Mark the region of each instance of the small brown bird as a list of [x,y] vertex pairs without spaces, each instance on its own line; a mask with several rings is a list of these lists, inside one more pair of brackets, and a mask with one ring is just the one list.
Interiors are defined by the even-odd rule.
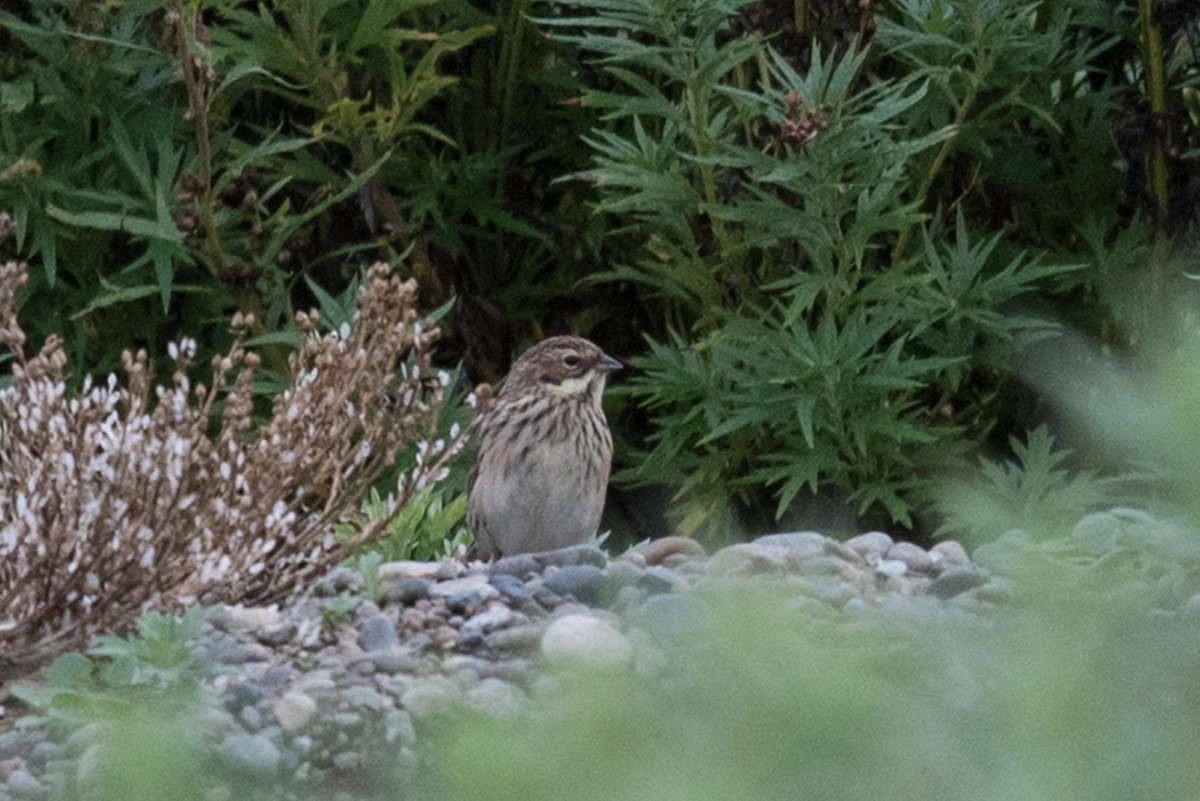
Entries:
[[597,532],[611,467],[612,437],[600,403],[608,374],[622,365],[586,339],[562,335],[542,341],[525,351],[513,365],[492,407],[483,413],[478,421],[479,445],[469,482],[468,525],[475,539],[477,556],[486,559],[526,552],[550,550],[584,542]]

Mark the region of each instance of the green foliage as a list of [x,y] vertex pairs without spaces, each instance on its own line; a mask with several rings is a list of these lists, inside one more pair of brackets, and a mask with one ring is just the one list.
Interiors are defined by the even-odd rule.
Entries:
[[13,692],[20,699],[43,710],[45,722],[69,729],[88,723],[125,717],[131,713],[149,696],[169,702],[176,707],[195,704],[201,699],[201,679],[211,674],[210,666],[197,656],[195,649],[201,635],[203,622],[212,615],[212,610],[196,606],[187,609],[181,617],[148,611],[135,621],[135,632],[127,636],[104,635],[95,637],[87,652],[68,653],[55,659],[47,669],[45,686],[14,685]]
[[[297,279],[314,275],[340,288],[377,244],[370,241],[377,222],[409,248],[417,232],[375,208],[391,201],[378,179],[380,168],[421,137],[447,142],[447,135],[417,118],[456,83],[441,67],[449,56],[491,32],[488,24],[432,31],[415,28],[423,4],[338,0],[308,4],[283,0],[250,10],[242,3],[184,4],[163,10],[160,3],[64,4],[35,0],[24,19],[6,10],[0,17],[24,58],[0,64],[5,111],[0,128],[0,208],[11,211],[18,225],[12,255],[37,261],[26,318],[39,321],[35,342],[52,332],[65,335],[74,362],[102,371],[114,370],[131,337],[118,335],[131,318],[142,321],[135,336],[155,351],[182,326],[193,331],[227,315],[231,308],[252,312],[270,334],[291,323]],[[441,302],[426,259],[414,258],[412,270],[431,283],[432,298]],[[270,365],[282,370],[282,355],[267,348]],[[198,339],[220,349],[223,335]]]
[[[1103,161],[1112,157],[1096,138],[1112,105],[1111,88],[1097,81],[1100,57],[1115,44],[1118,17],[1086,3],[1031,4],[983,0],[903,0],[877,19],[876,42],[912,79],[923,82],[930,89],[910,111],[908,124],[914,128],[946,128],[951,134],[925,163],[916,199],[971,208],[976,215],[995,224],[1010,218],[1018,223],[1021,240],[1057,250],[1060,239],[1072,236],[1080,222],[1079,211],[1108,207],[1111,193],[1118,191],[1120,176]],[[953,172],[965,168],[975,172],[965,189]]]
[[[385,538],[373,545],[370,551],[356,558],[352,565],[361,571],[367,584],[368,595],[372,595],[368,574],[382,562],[402,560],[434,560],[455,555],[471,541],[464,527],[468,497],[460,491],[447,501],[448,490],[441,483],[418,491],[387,524]],[[335,526],[335,534],[348,535],[364,522],[374,520],[388,513],[389,506],[376,490],[372,490],[370,498],[363,505],[360,521]]]
[[938,509],[943,522],[937,533],[981,544],[1012,529],[1020,530],[1039,539],[1060,535],[1088,512],[1112,503],[1120,497],[1122,488],[1130,483],[1128,477],[1100,478],[1091,470],[1071,471],[1064,465],[1072,451],[1054,449],[1054,439],[1044,425],[1028,433],[1025,444],[1013,436],[1009,442],[1017,460],[999,462],[981,458],[979,476],[972,481],[945,481],[937,491]]
[[[921,526],[930,465],[944,460],[941,446],[995,444],[1042,422],[1009,369],[1061,321],[1118,344],[1150,329],[1165,275],[1186,273],[1195,236],[1196,80],[1187,9],[1162,18],[1089,1],[903,0],[891,4],[749,3],[744,0],[589,0],[567,5],[505,0],[483,7],[460,0],[301,0],[79,3],[33,0],[0,10],[0,204],[19,224],[0,255],[31,260],[33,279],[21,298],[33,343],[62,334],[71,363],[93,373],[115,372],[128,345],[160,353],[181,330],[197,333],[203,362],[230,342],[222,323],[232,308],[254,313],[273,392],[282,387],[294,308],[340,295],[364,261],[383,257],[421,279],[423,307],[454,302],[446,363],[466,353],[472,379],[497,380],[521,344],[568,329],[591,336],[654,375],[693,377],[658,385],[635,379],[616,423],[625,482],[670,479],[681,489],[686,530],[721,529],[722,510],[739,506],[786,511],[808,494],[838,488],[873,522]],[[755,414],[734,381],[802,381],[813,413]],[[822,376],[781,356],[810,342],[824,354],[860,354]],[[751,369],[716,358],[740,346]],[[687,406],[701,396],[706,431]],[[716,381],[711,393],[695,387],[700,371]],[[1155,292],[1142,292],[1148,264]]]
[[[1121,799],[1134,796],[1185,798],[1196,780],[1192,752],[1199,742],[1190,666],[1198,655],[1196,621],[1166,616],[1152,620],[1127,600],[1089,592],[1055,594],[1053,599],[980,626],[898,615],[867,616],[842,629],[789,608],[772,592],[712,599],[712,614],[666,651],[668,677],[627,674],[564,674],[534,690],[531,714],[513,719],[470,717],[447,729],[437,748],[435,798],[539,801],[569,794],[576,799],[777,799],[816,798],[870,799]],[[1034,599],[1048,585],[1024,585]],[[1089,757],[1100,751],[1109,757],[1100,764]]]
[[[208,294],[188,269],[191,261],[173,217],[173,196],[187,161],[194,156],[183,121],[172,100],[173,66],[170,55],[146,44],[146,30],[138,21],[149,10],[144,3],[130,3],[113,13],[89,3],[70,10],[36,2],[31,23],[3,10],[0,19],[24,60],[4,64],[5,112],[0,118],[0,207],[11,213],[19,226],[14,240],[17,254],[41,262],[32,273],[32,290],[25,319],[38,321],[37,340],[52,331],[71,331],[72,360],[88,350],[87,341],[117,329],[131,307],[149,323],[144,333],[152,338],[165,323],[165,307],[175,292]],[[104,371],[118,366],[119,351],[91,352],[85,361]],[[195,297],[199,314],[212,313],[202,297]]]
[[912,397],[926,379],[952,362],[938,358],[914,358],[905,353],[903,338],[881,348],[882,336],[897,324],[896,318],[859,311],[840,329],[832,319],[825,319],[812,333],[803,325],[774,330],[769,320],[732,320],[701,352],[653,343],[651,354],[634,364],[642,371],[631,387],[651,410],[666,408],[643,469],[649,476],[670,468],[677,459],[689,470],[684,490],[693,490],[711,503],[719,501],[730,477],[738,477],[734,485],[752,497],[758,486],[779,486],[778,514],[783,512],[803,486],[814,492],[828,483],[847,491],[863,507],[882,502],[896,518],[907,519],[907,508],[901,494],[918,482],[907,446],[934,442],[939,430],[922,424],[926,414]]
[[[644,255],[620,263],[606,277],[643,284],[665,302],[661,328],[625,393],[653,415],[649,449],[631,448],[636,466],[617,474],[627,481],[672,479],[680,489],[682,530],[722,532],[730,505],[763,506],[763,486],[772,487],[777,516],[786,512],[802,489],[808,494],[837,489],[864,513],[911,527],[932,486],[932,470],[949,440],[983,441],[1008,416],[1009,368],[1029,346],[1059,331],[1045,312],[1046,298],[1095,281],[1082,272],[1086,256],[1062,246],[1087,226],[1116,228],[1110,199],[1120,176],[1101,164],[1102,150],[1079,144],[1081,130],[1095,130],[1111,107],[1111,89],[1096,79],[1098,61],[1116,41],[1111,23],[1072,3],[1044,7],[979,0],[909,0],[878,19],[877,53],[852,42],[837,50],[814,43],[803,60],[751,34],[733,32],[740,3],[587,0],[578,16],[543,20],[592,54],[605,79],[584,95],[584,103],[605,110],[604,122],[590,137],[596,165],[582,176],[603,190],[598,208],[623,223],[616,235],[636,241]],[[997,228],[1010,218],[1020,225],[1018,251]],[[964,189],[961,170],[975,171]]]
[[1188,306],[1190,299],[1184,298],[1162,306],[1151,336],[1120,355],[1071,339],[1063,347],[1042,351],[1022,371],[1084,434],[1092,461],[1116,465],[1122,471],[1136,470],[1144,484],[1136,505],[1200,521],[1200,421],[1195,412],[1200,399],[1200,371],[1195,356],[1200,346],[1200,321]]
[[1157,518],[1140,509],[1117,507],[1085,516],[1056,536],[1034,539],[1027,531],[1015,528],[976,549],[975,556],[981,564],[1010,576],[1019,576],[1045,590],[1048,598],[1059,598],[1065,594],[1090,594],[1133,610],[1174,609],[1185,604],[1200,591],[1200,532],[1194,526]]

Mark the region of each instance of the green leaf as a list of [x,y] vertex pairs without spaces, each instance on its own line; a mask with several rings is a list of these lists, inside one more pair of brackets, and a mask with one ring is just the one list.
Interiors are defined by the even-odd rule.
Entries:
[[85,655],[78,653],[69,653],[56,658],[46,670],[46,680],[51,687],[60,688],[72,688],[84,686],[90,681],[94,667],[92,661]]
[[178,245],[182,245],[182,235],[176,226],[167,222],[122,213],[90,211],[86,212],[70,212],[49,204],[46,212],[53,218],[69,225],[108,231],[121,231]]

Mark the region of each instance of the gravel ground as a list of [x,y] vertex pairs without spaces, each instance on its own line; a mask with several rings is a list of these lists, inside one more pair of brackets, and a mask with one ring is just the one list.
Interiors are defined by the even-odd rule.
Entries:
[[[934,624],[946,620],[987,620],[1008,601],[1009,584],[973,562],[960,544],[946,540],[927,550],[873,531],[841,543],[816,532],[771,534],[708,554],[693,540],[669,536],[612,559],[592,545],[502,559],[492,564],[389,562],[370,575],[342,569],[322,580],[309,595],[289,608],[223,608],[208,620],[195,654],[210,676],[210,702],[196,732],[223,770],[271,781],[281,798],[310,797],[322,787],[353,787],[352,779],[383,760],[394,773],[416,768],[417,738],[424,719],[464,707],[495,715],[519,714],[531,689],[558,665],[587,664],[652,673],[663,668],[665,646],[692,628],[714,594],[727,587],[764,586],[809,617],[846,625],[873,616],[899,614]],[[49,798],[53,787],[86,788],[107,733],[103,724],[88,724],[60,743],[28,719],[0,737],[0,800]],[[237,797],[226,788],[211,797]]]

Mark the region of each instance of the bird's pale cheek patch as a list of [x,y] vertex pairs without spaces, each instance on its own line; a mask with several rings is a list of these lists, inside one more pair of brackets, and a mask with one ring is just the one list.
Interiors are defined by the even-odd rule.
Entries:
[[573,396],[581,394],[589,390],[589,380],[588,376],[579,376],[565,379],[558,384],[548,384],[547,387],[552,393],[562,396]]

